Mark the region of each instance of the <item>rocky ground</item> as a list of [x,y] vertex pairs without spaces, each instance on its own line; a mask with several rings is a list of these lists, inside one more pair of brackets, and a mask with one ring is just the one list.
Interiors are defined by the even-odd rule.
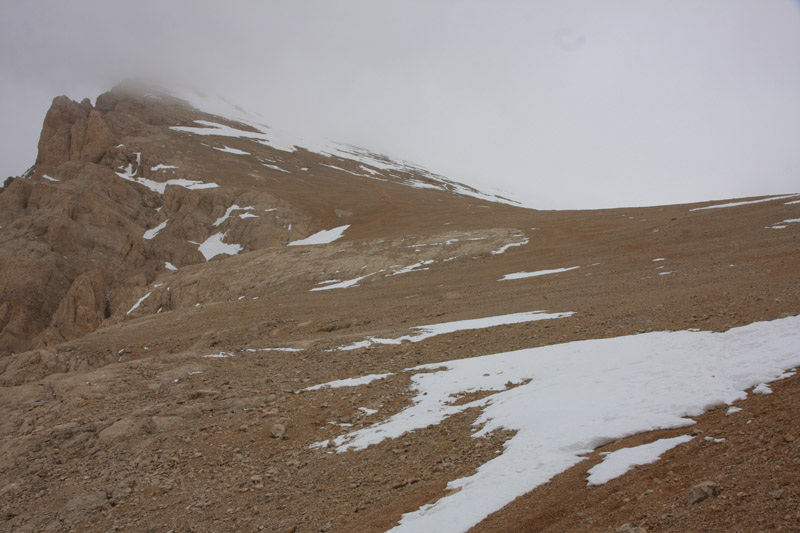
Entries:
[[[409,512],[446,495],[448,482],[468,475],[499,452],[512,431],[471,439],[477,410],[468,410],[441,423],[353,453],[310,446],[388,417],[411,403],[407,367],[584,339],[693,328],[716,331],[800,313],[800,223],[772,230],[781,221],[799,218],[798,197],[694,212],[701,205],[565,212],[527,210],[404,183],[351,176],[322,163],[364,174],[358,163],[300,151],[285,154],[245,139],[200,140],[258,154],[258,164],[208,152],[192,135],[164,128],[198,119],[178,104],[151,108],[140,102],[110,96],[96,105],[59,103],[85,119],[89,148],[43,149],[31,175],[0,188],[0,203],[14,208],[0,213],[5,356],[0,362],[0,531],[384,531]],[[773,393],[735,402],[743,411],[727,417],[722,406],[697,417],[693,429],[642,433],[599,448],[582,462],[487,518],[475,531],[790,531],[800,529],[798,490],[800,380],[795,376],[772,384]],[[372,336],[397,337],[415,326],[534,310],[576,313],[569,317],[451,333],[421,341],[332,352],[328,350]],[[587,487],[586,472],[607,451],[688,432],[701,436],[603,486]],[[120,166],[137,163],[144,170],[175,162],[183,178],[221,184],[217,189],[193,190],[172,185],[162,195],[118,176]],[[244,247],[240,254],[205,260],[195,245],[220,230]],[[351,224],[343,238],[327,245],[289,247],[285,243],[340,224]],[[358,387],[301,391],[331,380],[391,372],[398,374]],[[233,217],[214,227],[232,204],[261,209],[259,221]],[[507,273],[573,267],[579,269],[538,277],[498,282]],[[356,286],[315,292],[323,281],[365,276]],[[163,234],[146,241],[140,235],[169,219]],[[704,499],[689,503],[691,488],[706,481]],[[376,169],[409,180],[431,180],[429,176]],[[291,173],[262,166],[265,159]],[[414,264],[414,271],[389,276]]]

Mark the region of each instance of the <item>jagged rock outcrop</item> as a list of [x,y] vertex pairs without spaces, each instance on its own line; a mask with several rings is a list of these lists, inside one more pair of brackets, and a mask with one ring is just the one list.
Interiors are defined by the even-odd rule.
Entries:
[[[387,167],[389,159],[377,158],[373,167],[365,167],[365,156],[349,148],[331,153],[310,151],[273,142],[268,130],[201,112],[165,92],[127,83],[99,96],[94,107],[89,100],[76,102],[62,96],[54,99],[43,124],[36,163],[23,177],[9,180],[0,190],[0,298],[0,356],[75,339],[99,327],[104,320],[123,320],[134,300],[161,271],[224,258],[229,254],[281,246],[325,228],[361,221],[382,221],[419,209],[423,204],[404,198],[409,189],[428,179],[418,168]],[[419,216],[403,219],[405,225],[419,224]]]
[[94,272],[81,274],[73,282],[64,298],[53,316],[50,328],[43,334],[43,341],[45,345],[57,344],[65,339],[76,338],[96,329],[104,319],[110,317],[110,311],[102,268],[97,268]]

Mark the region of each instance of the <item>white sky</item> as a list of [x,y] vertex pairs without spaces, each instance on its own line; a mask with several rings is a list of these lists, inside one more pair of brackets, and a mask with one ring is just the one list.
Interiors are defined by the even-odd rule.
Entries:
[[21,173],[34,162],[40,126],[52,97],[93,98],[126,77],[157,76],[172,83],[188,83],[263,115],[271,125],[313,136],[325,136],[416,162],[459,182],[501,188],[531,207],[550,209],[650,205],[800,191],[800,2],[788,0],[620,0],[484,1],[200,2],[0,1],[0,87],[4,124],[0,142],[0,178]]

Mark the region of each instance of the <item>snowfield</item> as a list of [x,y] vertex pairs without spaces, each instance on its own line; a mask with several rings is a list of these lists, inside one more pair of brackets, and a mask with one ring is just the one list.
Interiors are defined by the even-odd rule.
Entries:
[[[333,446],[336,452],[357,451],[417,429],[439,423],[447,417],[475,406],[483,410],[475,422],[475,439],[502,428],[518,432],[506,442],[503,453],[480,467],[474,475],[452,481],[447,489],[461,489],[405,515],[393,532],[435,531],[445,533],[466,531],[490,514],[583,460],[585,454],[607,443],[649,430],[688,427],[695,423],[691,418],[715,406],[730,404],[747,396],[746,389],[791,375],[783,372],[800,364],[800,316],[765,322],[759,322],[720,333],[692,331],[658,332],[605,339],[579,341],[418,366],[407,370],[412,373],[413,405],[381,422],[313,445],[317,447]],[[615,472],[664,452],[664,444],[620,455],[612,466],[600,467]],[[492,395],[461,405],[452,405],[461,393],[479,391],[497,391]],[[356,386],[376,377],[368,376],[363,379],[339,380],[326,386]]]

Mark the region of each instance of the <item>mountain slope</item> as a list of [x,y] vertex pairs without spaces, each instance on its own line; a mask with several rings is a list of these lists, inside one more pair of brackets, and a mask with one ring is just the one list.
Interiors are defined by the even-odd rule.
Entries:
[[62,97],[56,98],[44,122],[36,165],[21,179],[14,179],[0,190],[2,290],[5,306],[0,323],[0,354],[53,345],[93,331],[103,320],[120,318],[132,291],[152,281],[167,263],[176,267],[203,262],[211,258],[200,245],[206,241],[238,245],[244,252],[277,246],[329,227],[350,224],[356,237],[365,225],[379,227],[388,216],[412,230],[419,226],[429,208],[465,210],[450,191],[482,195],[419,169],[361,151],[326,143],[318,154],[282,141],[250,125],[206,114],[164,92],[152,93],[130,83],[99,96],[94,107],[86,100],[79,104]]
[[[0,530],[382,531],[395,526],[403,515],[467,491],[456,486],[526,437],[522,428],[482,421],[485,405],[517,394],[534,406],[553,408],[549,431],[568,418],[560,400],[533,402],[544,367],[522,377],[503,367],[494,355],[523,349],[529,365],[547,359],[535,348],[572,352],[605,338],[613,343],[644,342],[680,329],[736,333],[755,323],[779,324],[800,313],[798,196],[680,206],[568,212],[535,211],[495,200],[411,166],[343,146],[287,140],[245,116],[211,116],[165,93],[124,86],[99,97],[95,106],[56,99],[43,128],[39,159],[31,171],[0,189],[0,258],[2,265],[0,392]],[[624,433],[609,426],[578,449],[586,458],[476,526],[479,531],[559,531],[614,530],[625,524],[661,531],[788,528],[795,524],[797,428],[792,414],[800,405],[797,376],[773,383],[771,396],[745,394],[758,374],[727,370],[706,375],[712,342],[691,343],[681,351],[681,372],[731,385],[739,415],[706,404],[672,415],[697,419],[695,439],[605,485],[586,487],[587,470],[601,461],[601,452],[694,432],[656,422]],[[358,430],[367,435],[420,403],[413,385],[445,375],[439,367],[477,364],[485,356],[492,366],[473,377],[446,390],[448,416],[356,451],[336,448]],[[692,506],[685,502],[688,489],[708,479],[719,483],[722,494]],[[627,363],[617,368],[620,391],[645,363]],[[597,365],[615,362],[614,356],[592,349]],[[591,367],[589,361],[576,368],[555,366],[555,376]],[[476,419],[492,431],[476,438]],[[343,387],[314,386],[354,378]],[[685,397],[714,387],[694,386]],[[800,352],[790,349],[780,368]],[[725,351],[712,360],[724,367]],[[737,340],[730,353],[748,344]],[[653,341],[652,355],[665,343]]]

